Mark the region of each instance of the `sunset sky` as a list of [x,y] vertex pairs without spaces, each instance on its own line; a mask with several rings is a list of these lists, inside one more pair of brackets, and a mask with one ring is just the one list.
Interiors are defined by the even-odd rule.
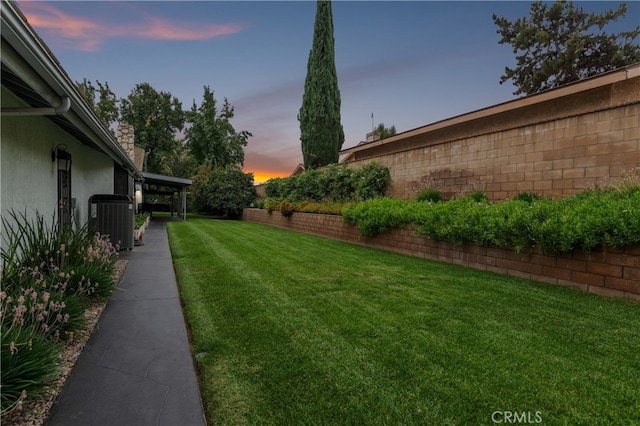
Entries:
[[[201,101],[205,86],[212,88],[220,105],[225,97],[235,108],[234,126],[237,131],[248,130],[253,134],[245,151],[245,171],[253,173],[256,181],[290,174],[302,160],[297,115],[301,105],[308,57],[312,42],[316,3],[312,1],[108,1],[40,1],[18,1],[22,11],[74,81],[89,80],[107,82],[118,97],[126,97],[137,83],[148,82],[158,91],[169,92],[181,100],[184,110]],[[492,13],[514,20],[529,15],[530,2],[333,1],[333,10],[336,63],[342,102],[341,114],[345,135],[344,149],[357,145],[376,124],[394,125],[401,132],[513,99],[514,88],[510,83],[498,84],[506,66],[514,67],[515,59],[511,46],[498,44],[497,28],[492,19]],[[640,2],[631,1],[625,18],[604,29],[609,32],[628,30],[640,23]],[[617,8],[618,2],[590,2],[575,2],[587,11],[601,11]]]

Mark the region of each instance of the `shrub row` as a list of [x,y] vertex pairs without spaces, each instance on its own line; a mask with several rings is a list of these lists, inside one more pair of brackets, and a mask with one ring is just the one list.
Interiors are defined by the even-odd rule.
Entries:
[[110,296],[115,284],[113,279],[118,247],[112,245],[106,236],[89,235],[86,228],[75,230],[68,226],[60,232],[56,223],[47,222],[42,216],[36,213],[35,218],[30,220],[23,214],[10,213],[9,218],[2,218],[3,239],[1,252],[2,264],[1,273],[2,289],[0,293],[2,386],[1,405],[2,416],[21,408],[26,398],[35,399],[59,376],[61,342],[73,338],[73,334],[86,326],[84,312],[95,299]]
[[566,252],[577,248],[588,251],[600,244],[621,248],[640,244],[640,187],[616,188],[594,188],[564,199],[556,200],[538,197],[519,197],[513,200],[490,203],[478,197],[466,197],[445,202],[427,202],[381,198],[370,200],[342,209],[343,221],[356,225],[363,235],[372,236],[389,229],[404,226],[415,226],[416,232],[430,238],[458,244],[469,243],[513,248],[518,251],[539,247],[550,253]]
[[350,168],[342,165],[332,165],[322,170],[307,170],[304,174],[283,178],[276,178],[268,180],[265,185],[265,191],[267,198],[278,200],[286,200],[291,203],[304,202],[336,202],[361,201],[383,196],[391,180],[388,168],[379,165],[372,161],[359,169]]

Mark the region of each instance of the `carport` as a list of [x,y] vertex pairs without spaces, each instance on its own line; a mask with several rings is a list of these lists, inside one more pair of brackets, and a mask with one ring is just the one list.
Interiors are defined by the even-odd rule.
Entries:
[[[149,211],[153,216],[154,206],[158,209],[155,211],[170,211],[172,217],[174,213],[174,205],[173,201],[176,193],[178,193],[177,205],[175,211],[178,216],[182,215],[184,221],[186,218],[186,199],[187,187],[193,183],[191,179],[163,175],[145,172],[141,172],[144,179],[144,190],[142,194],[143,198],[149,195],[160,195],[171,196],[171,202],[167,210],[165,205],[160,205],[143,202],[143,210]],[[153,186],[156,188],[151,188]]]

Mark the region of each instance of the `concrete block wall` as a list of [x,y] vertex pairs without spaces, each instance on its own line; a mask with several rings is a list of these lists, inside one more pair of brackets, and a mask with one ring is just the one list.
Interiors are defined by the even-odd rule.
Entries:
[[361,236],[355,227],[342,222],[342,216],[304,213],[295,213],[287,218],[276,212],[269,214],[266,210],[254,209],[244,209],[243,220],[316,235],[375,248],[397,252],[421,258],[445,262],[467,267],[554,284],[575,287],[587,292],[610,296],[634,299],[640,301],[640,247],[633,247],[622,250],[609,247],[600,248],[591,252],[576,251],[555,256],[538,251],[519,253],[508,249],[470,245],[456,246],[450,243],[433,241],[423,236],[416,235],[410,229],[395,229],[373,237]]
[[390,168],[392,182],[387,195],[409,199],[426,187],[433,186],[447,199],[454,195],[476,191],[485,192],[491,200],[509,199],[522,192],[533,192],[554,197],[565,197],[610,178],[619,178],[632,173],[640,166],[640,64],[624,70],[537,95],[520,99],[429,125],[382,140],[358,146],[345,151],[347,155],[345,163],[352,167],[360,167],[371,160]]

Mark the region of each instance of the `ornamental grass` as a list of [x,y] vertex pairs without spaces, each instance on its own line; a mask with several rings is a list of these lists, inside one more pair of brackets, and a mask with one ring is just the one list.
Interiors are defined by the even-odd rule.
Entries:
[[25,213],[10,212],[9,217],[2,218],[3,237],[1,254],[2,264],[2,289],[0,293],[2,382],[1,414],[4,416],[21,407],[27,398],[33,400],[46,390],[56,379],[59,373],[61,344],[85,326],[84,312],[96,298],[109,297],[114,287],[113,275],[119,247],[112,245],[106,236],[88,234],[87,226],[77,229],[67,226],[60,231],[55,219],[47,220],[37,212],[31,218]]

